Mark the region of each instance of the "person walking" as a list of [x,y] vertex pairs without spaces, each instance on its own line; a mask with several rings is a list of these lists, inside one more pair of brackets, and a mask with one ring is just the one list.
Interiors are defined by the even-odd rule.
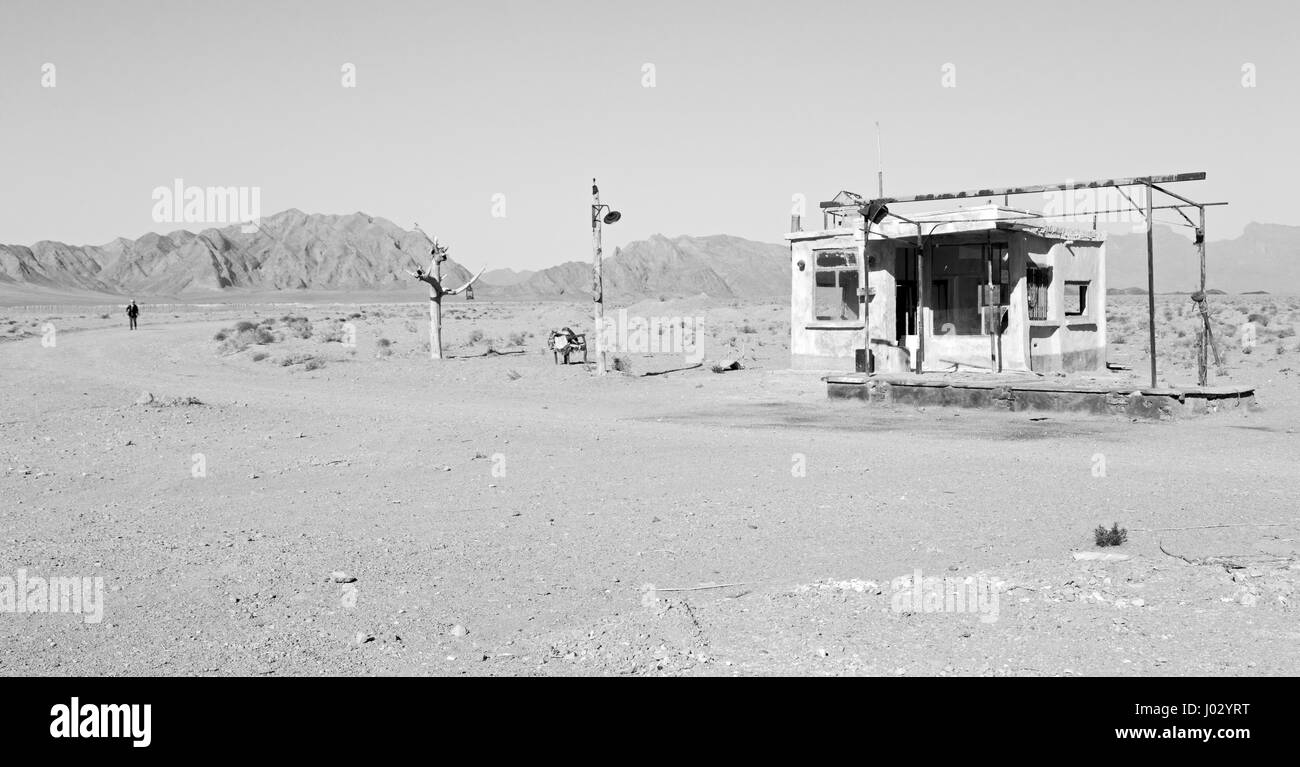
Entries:
[[129,319],[130,330],[135,330],[137,327],[137,320],[139,313],[139,308],[134,300],[126,307],[126,313]]

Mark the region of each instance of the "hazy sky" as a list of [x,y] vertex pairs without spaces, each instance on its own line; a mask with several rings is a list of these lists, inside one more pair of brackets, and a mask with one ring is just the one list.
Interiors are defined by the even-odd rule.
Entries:
[[[1247,221],[1300,224],[1287,176],[1296,169],[1300,61],[1294,41],[1300,9],[1287,2],[816,2],[398,2],[394,0],[287,2],[79,2],[4,0],[0,5],[0,243],[26,244],[45,238],[83,245],[192,226],[155,224],[151,192],[182,177],[187,185],[260,187],[263,215],[291,207],[324,214],[363,211],[442,236],[465,264],[535,268],[589,256],[589,183],[597,175],[606,200],[625,213],[622,222],[605,230],[608,247],[650,235],[727,233],[775,243],[788,228],[792,194],[806,194],[811,212],[842,187],[871,193],[875,185],[875,120],[883,127],[886,193],[899,194],[1203,169],[1210,180],[1180,187],[1197,198],[1233,203],[1210,212],[1210,239],[1236,235]],[[342,87],[344,64],[355,64],[356,88]],[[46,63],[54,64],[55,88],[41,87]],[[493,217],[496,194],[504,195],[505,217]],[[1244,65],[1253,66],[1254,87],[1243,87]],[[644,87],[646,63],[654,65],[654,87]]]

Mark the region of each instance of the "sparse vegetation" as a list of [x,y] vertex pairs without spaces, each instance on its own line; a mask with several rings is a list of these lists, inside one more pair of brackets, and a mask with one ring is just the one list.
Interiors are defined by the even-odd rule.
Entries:
[[1103,526],[1099,525],[1094,531],[1095,544],[1099,547],[1118,546],[1123,544],[1127,539],[1127,529],[1119,527],[1117,522],[1108,530]]

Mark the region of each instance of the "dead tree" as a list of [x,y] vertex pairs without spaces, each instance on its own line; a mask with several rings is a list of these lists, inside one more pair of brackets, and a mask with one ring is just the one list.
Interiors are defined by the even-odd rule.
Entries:
[[443,288],[441,282],[441,263],[446,261],[449,248],[439,243],[437,239],[432,238],[431,261],[428,271],[420,270],[414,272],[406,271],[413,277],[428,284],[430,288],[430,350],[431,360],[442,360],[441,311],[442,296],[459,294],[469,288],[482,275],[483,269],[462,286],[449,290]]

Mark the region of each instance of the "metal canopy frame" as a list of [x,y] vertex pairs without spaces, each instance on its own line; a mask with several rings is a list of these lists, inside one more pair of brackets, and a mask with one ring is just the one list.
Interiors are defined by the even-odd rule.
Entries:
[[[1208,385],[1208,352],[1213,340],[1206,300],[1206,208],[1229,204],[1225,202],[1199,203],[1164,188],[1166,184],[1206,180],[1206,172],[1181,173],[997,188],[867,199],[847,189],[836,195],[848,197],[852,202],[822,201],[819,206],[825,214],[834,215],[834,211],[856,210],[862,218],[864,258],[859,259],[859,298],[861,315],[864,319],[862,372],[867,372],[871,345],[869,316],[866,305],[869,293],[865,249],[870,239],[872,225],[890,216],[917,227],[917,317],[918,345],[914,369],[920,374],[924,362],[925,338],[921,317],[926,306],[924,267],[925,237],[922,232],[922,224],[947,222],[923,219],[914,220],[890,211],[888,205],[906,203],[965,200],[1083,189],[1117,188],[1134,207],[1127,209],[1058,214],[1047,218],[1060,218],[1135,210],[1144,216],[1147,226],[1148,318],[1151,388],[1158,388],[1155,318],[1153,211],[1158,210],[1175,210],[1194,230],[1200,268],[1199,290],[1191,296],[1204,319],[1198,354],[1198,386]],[[1144,185],[1149,191],[1143,211],[1121,188]],[[1159,206],[1152,204],[1156,191],[1178,202]],[[1044,217],[1026,214],[991,221],[1027,220]],[[1193,221],[1183,210],[1195,207],[1199,220]]]

